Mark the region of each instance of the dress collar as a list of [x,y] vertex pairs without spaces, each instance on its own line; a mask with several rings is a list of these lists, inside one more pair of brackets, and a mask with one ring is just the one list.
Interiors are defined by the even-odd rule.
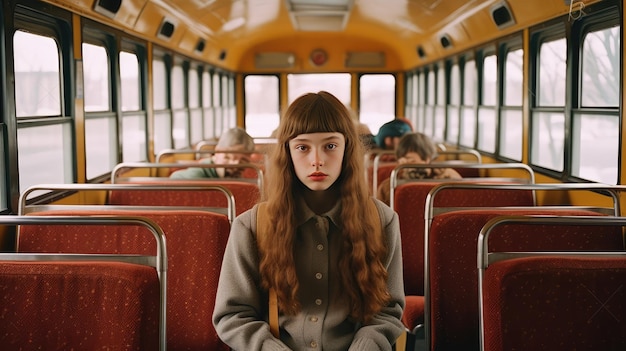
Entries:
[[[296,211],[296,221],[298,226],[300,226],[318,215],[310,209],[302,197],[297,199],[298,208]],[[329,218],[333,223],[337,227],[339,227],[341,211],[341,202],[339,199],[335,204],[330,210],[320,215],[320,216]]]

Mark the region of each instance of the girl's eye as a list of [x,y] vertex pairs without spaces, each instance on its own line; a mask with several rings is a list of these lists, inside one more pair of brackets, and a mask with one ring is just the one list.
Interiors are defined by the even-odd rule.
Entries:
[[308,148],[304,145],[299,145],[295,147],[296,150],[301,151],[306,151],[307,149]]
[[327,145],[327,148],[331,150],[336,149],[337,147],[337,145],[335,144],[331,144]]

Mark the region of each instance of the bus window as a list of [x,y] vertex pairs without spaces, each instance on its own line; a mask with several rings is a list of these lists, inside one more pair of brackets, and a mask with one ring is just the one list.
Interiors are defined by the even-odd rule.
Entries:
[[459,132],[459,116],[461,100],[461,88],[460,69],[458,63],[455,63],[451,65],[450,73],[449,92],[450,100],[447,106],[446,140],[448,142],[454,145],[458,144]]
[[214,111],[212,105],[212,80],[210,71],[205,69],[202,73],[202,79],[201,77],[202,84],[202,94],[203,120],[203,139],[206,140],[213,139],[215,136],[215,130],[214,119],[215,121]]
[[56,41],[50,37],[20,31],[16,31],[14,37],[15,55],[14,59],[15,75],[15,101],[17,117],[56,116],[61,116],[61,94],[60,90],[61,82],[59,56],[59,51]]
[[434,115],[434,131],[433,136],[434,140],[439,141],[444,141],[444,135],[446,119],[446,78],[445,69],[442,62],[441,65],[437,67],[436,76],[436,97]]
[[427,98],[427,87],[426,74],[424,71],[420,71],[418,77],[417,100],[417,112],[416,121],[415,125],[416,131],[420,131],[426,133],[426,112],[427,104],[426,106]]
[[584,38],[581,56],[582,68],[580,99],[582,106],[574,113],[573,126],[572,175],[589,180],[612,184],[617,184],[619,157],[619,133],[620,129],[619,118],[620,62],[620,34],[619,25],[588,33]]
[[522,158],[523,121],[522,112],[523,86],[523,49],[508,50],[504,55],[503,94],[503,103],[501,111],[501,123],[500,128],[499,151],[500,155],[520,162]]
[[566,51],[567,46],[565,38],[540,43],[539,50],[539,60],[536,74],[538,78],[537,97],[538,108],[532,113],[531,150],[531,163],[558,171],[563,171],[565,119],[564,113],[566,72]]
[[155,54],[153,61],[153,72],[152,76],[153,82],[154,133],[154,153],[157,154],[161,151],[172,148],[172,126],[169,107],[167,91],[168,83],[168,76],[166,64],[162,56]]
[[427,71],[426,81],[425,85],[426,87],[425,91],[426,97],[425,102],[423,120],[424,118],[424,127],[423,132],[428,135],[432,137],[434,134],[434,121],[435,103],[436,97],[435,82],[435,72],[433,68],[432,68]]
[[497,59],[495,54],[491,53],[484,57],[482,64],[481,76],[482,84],[482,88],[480,96],[480,102],[478,112],[478,149],[490,152],[495,152],[496,140],[496,110],[497,86]]
[[306,93],[313,92],[326,91],[334,95],[347,106],[350,106],[351,98],[351,76],[347,73],[323,73],[319,74],[289,74],[287,78],[288,92],[288,103],[290,104],[298,97]]
[[410,121],[413,126],[418,127],[418,97],[419,89],[418,85],[419,81],[419,72],[414,72],[409,74],[407,78],[406,106],[405,111],[406,118]]
[[137,56],[133,53],[123,51],[119,53],[120,65],[120,77],[121,85],[122,111],[135,111],[140,109],[140,98],[139,66]]
[[120,65],[120,75],[122,102],[122,162],[146,161],[147,151],[146,113],[142,108],[141,95],[140,68],[137,54],[131,52],[123,51],[119,53]]
[[190,143],[189,136],[189,129],[185,98],[185,72],[182,65],[182,62],[177,62],[173,67],[171,76],[172,80],[171,92],[172,98],[172,103],[173,121],[172,130],[174,142],[174,148],[179,149],[188,147]]
[[99,112],[111,110],[110,87],[110,72],[109,57],[107,51],[104,46],[87,43],[82,43],[83,66],[84,106],[85,112]]
[[[33,185],[43,183],[72,183],[74,178],[72,152],[73,138],[71,119],[62,116],[61,94],[60,51],[56,40],[52,37],[17,30],[13,36],[15,79],[15,104],[18,121],[17,139],[18,147],[20,192]],[[52,121],[50,117],[58,118]]]
[[376,135],[381,125],[395,118],[395,90],[396,80],[394,76],[390,74],[365,74],[360,77],[359,82],[359,94],[360,98],[359,105],[359,121],[369,126],[371,132]]
[[188,102],[190,121],[190,126],[191,142],[194,144],[203,140],[203,124],[202,110],[200,107],[200,67],[196,64],[191,64],[188,75]]
[[86,43],[82,43],[83,57],[83,68],[85,111],[85,131],[86,175],[87,179],[93,179],[103,174],[110,172],[117,163],[117,133],[115,113],[112,111],[111,102],[110,73],[110,58],[105,46]]
[[221,97],[222,97],[221,102],[223,109],[223,130],[227,130],[236,126],[236,119],[232,112],[231,97],[235,95],[231,93],[232,81],[228,75],[224,74],[221,78],[221,88],[222,92]]
[[475,60],[471,59],[466,61],[463,66],[462,104],[461,111],[462,109],[460,127],[460,144],[465,147],[474,148],[475,144],[476,118],[475,104],[476,102],[477,77]]
[[278,126],[280,118],[279,103],[279,80],[277,76],[271,75],[249,75],[244,78],[245,93],[245,127],[249,135],[253,137],[269,137]]
[[221,104],[221,95],[222,91],[220,87],[221,85],[220,74],[216,72],[213,72],[212,77],[212,98],[215,122],[215,137],[218,139],[222,132],[224,127],[223,120],[223,108]]

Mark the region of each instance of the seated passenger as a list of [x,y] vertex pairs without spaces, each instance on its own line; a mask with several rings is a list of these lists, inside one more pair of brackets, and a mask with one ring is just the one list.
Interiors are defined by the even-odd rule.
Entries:
[[[200,160],[199,163],[206,164],[219,164],[232,165],[250,163],[250,152],[255,152],[255,147],[253,139],[243,128],[235,127],[224,132],[220,138],[215,148],[216,153],[211,157]],[[185,169],[174,171],[169,178],[182,179],[205,178],[240,178],[245,168],[212,168],[190,167]],[[236,153],[236,151],[243,151],[247,153]]]
[[[395,152],[399,164],[428,164],[437,157],[437,150],[435,145],[429,137],[425,134],[416,132],[417,133],[409,133],[402,136],[397,145]],[[398,178],[409,179],[461,179],[462,177],[457,171],[451,168],[417,168],[413,169],[407,168],[402,170]],[[380,183],[377,190],[377,198],[389,205],[390,199],[390,177]]]
[[411,125],[402,119],[395,119],[386,123],[381,126],[378,133],[375,137],[377,145],[380,149],[387,150],[394,150],[400,139],[404,134],[412,132]]

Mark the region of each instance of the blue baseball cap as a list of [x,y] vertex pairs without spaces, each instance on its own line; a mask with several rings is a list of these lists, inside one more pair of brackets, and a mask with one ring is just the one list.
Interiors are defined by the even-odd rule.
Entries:
[[386,137],[400,137],[407,133],[412,131],[411,126],[405,122],[399,119],[395,119],[386,123],[381,126],[377,135],[376,136],[376,142],[379,147],[384,148],[385,146],[385,141],[384,141]]

